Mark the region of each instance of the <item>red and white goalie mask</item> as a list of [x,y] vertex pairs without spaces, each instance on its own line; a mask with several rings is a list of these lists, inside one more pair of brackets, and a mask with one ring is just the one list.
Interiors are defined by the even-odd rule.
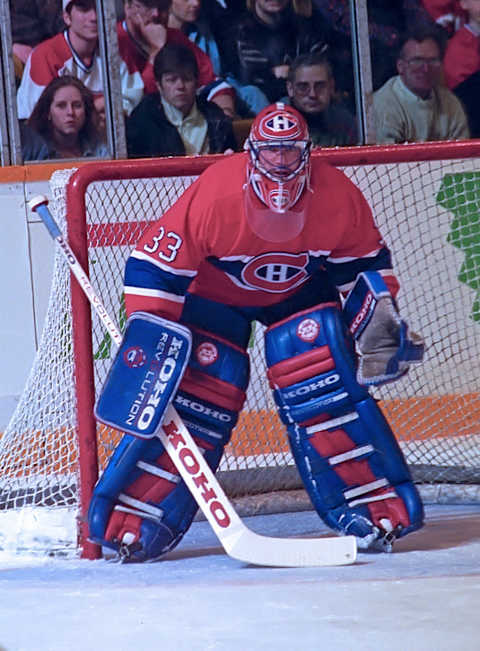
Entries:
[[244,192],[246,217],[252,230],[261,238],[273,242],[289,241],[301,233],[304,225],[307,206],[309,200],[310,152],[311,144],[306,122],[297,110],[280,102],[264,108],[254,119],[245,147],[248,153],[247,176]]

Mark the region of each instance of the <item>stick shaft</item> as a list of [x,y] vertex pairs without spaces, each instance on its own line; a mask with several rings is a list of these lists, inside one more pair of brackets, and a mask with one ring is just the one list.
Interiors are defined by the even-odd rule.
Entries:
[[52,237],[56,241],[69,265],[72,272],[110,335],[116,344],[120,345],[122,341],[122,336],[100,298],[96,293],[90,282],[88,276],[78,261],[68,243],[64,238],[49,209],[46,204],[40,204],[35,208]]

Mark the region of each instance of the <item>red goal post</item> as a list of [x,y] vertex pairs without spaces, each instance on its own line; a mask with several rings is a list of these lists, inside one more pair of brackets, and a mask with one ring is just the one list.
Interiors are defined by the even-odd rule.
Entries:
[[[417,481],[445,495],[445,485],[456,499],[479,500],[480,466],[480,296],[480,141],[345,148],[313,153],[341,168],[363,190],[392,254],[402,289],[398,299],[402,316],[426,338],[428,348],[426,362],[397,383],[374,391],[397,436]],[[78,512],[80,548],[84,556],[94,557],[99,550],[87,541],[85,517],[94,484],[119,439],[119,433],[94,423],[93,404],[107,372],[113,349],[99,321],[76,282],[69,283],[68,267],[57,257],[44,334],[32,372],[20,404],[0,442],[0,512],[7,509],[67,507]],[[78,169],[54,173],[52,180],[53,209],[59,223],[64,223],[72,249],[90,274],[91,282],[112,316],[123,326],[122,282],[125,260],[150,220],[158,218],[203,170],[220,156],[148,160],[92,162]],[[262,328],[256,324],[251,341],[252,378],[245,407],[220,468],[220,478],[231,497],[301,487],[292,461],[284,430],[276,416],[264,373]]]

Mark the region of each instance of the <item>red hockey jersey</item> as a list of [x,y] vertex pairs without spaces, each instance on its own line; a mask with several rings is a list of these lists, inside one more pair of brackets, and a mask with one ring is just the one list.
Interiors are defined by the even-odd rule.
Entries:
[[297,291],[318,269],[325,268],[340,292],[347,293],[360,271],[375,270],[382,274],[393,295],[399,287],[391,268],[390,254],[375,224],[370,208],[359,189],[340,171],[317,158],[312,159],[311,194],[305,225],[300,235],[290,241],[274,244],[261,239],[251,230],[245,215],[243,186],[246,180],[247,154],[231,155],[211,166],[193,183],[167,212],[148,229],[127,262],[125,278],[125,294],[127,313],[144,309],[177,321],[182,311],[187,291],[221,303],[236,306],[268,306],[282,301]]
[[[91,64],[87,66],[76,53],[70,41],[67,29],[35,47],[27,60],[17,94],[18,119],[29,119],[35,105],[43,91],[54,78],[67,74],[77,77],[91,90],[94,95],[102,95],[104,91],[102,64],[98,50],[93,57]],[[140,77],[135,78],[134,74],[130,73],[125,62],[121,61],[119,71],[123,106],[125,113],[129,114],[140,101],[143,94],[143,83]]]

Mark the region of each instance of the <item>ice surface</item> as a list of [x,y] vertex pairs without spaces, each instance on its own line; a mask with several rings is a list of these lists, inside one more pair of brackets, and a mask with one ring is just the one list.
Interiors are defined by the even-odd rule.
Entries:
[[[399,541],[393,555],[360,554],[357,565],[333,568],[277,569],[247,566],[226,556],[206,522],[195,522],[180,546],[161,562],[138,565],[122,565],[108,561],[87,561],[18,556],[6,550],[0,554],[0,649],[8,651],[130,651],[134,650],[209,651],[353,650],[476,651],[480,649],[478,614],[480,603],[480,506],[427,506],[427,527]],[[256,532],[271,535],[320,535],[327,533],[314,513],[306,512],[247,518],[245,523]]]

